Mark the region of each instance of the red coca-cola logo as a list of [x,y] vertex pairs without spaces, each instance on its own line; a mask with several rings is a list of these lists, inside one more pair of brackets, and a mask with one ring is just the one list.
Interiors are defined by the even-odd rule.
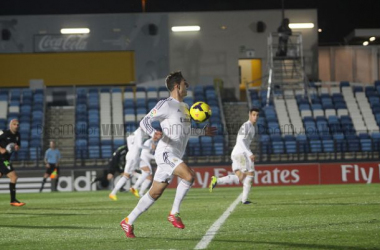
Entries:
[[52,35],[48,35],[41,37],[38,43],[38,50],[41,51],[83,51],[87,49],[88,40],[88,35],[62,35],[58,36]]

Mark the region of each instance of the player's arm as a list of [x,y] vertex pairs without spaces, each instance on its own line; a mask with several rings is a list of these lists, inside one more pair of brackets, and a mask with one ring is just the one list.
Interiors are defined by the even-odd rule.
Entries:
[[5,154],[6,152],[6,146],[5,135],[1,129],[0,132],[0,154]]
[[156,120],[162,121],[163,119],[167,118],[170,111],[169,106],[167,102],[167,100],[160,100],[162,101],[158,102],[156,106],[141,120],[140,124],[140,128],[151,137],[152,137],[156,134],[157,135],[162,135],[162,132],[158,131],[155,130],[152,125],[152,122]]
[[17,138],[18,136],[18,138],[16,142],[15,149],[15,151],[19,151],[21,144],[20,146],[21,137],[20,139],[20,134],[18,134]]
[[215,136],[217,131],[217,128],[215,127],[211,127],[207,125],[203,128],[191,128],[191,136]]
[[48,148],[45,153],[44,161],[47,167],[48,167],[48,160],[47,162],[49,150]]

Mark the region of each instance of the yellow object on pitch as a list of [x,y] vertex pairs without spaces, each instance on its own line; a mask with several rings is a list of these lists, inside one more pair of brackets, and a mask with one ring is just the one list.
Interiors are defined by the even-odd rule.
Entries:
[[55,179],[57,176],[57,169],[53,169],[55,170],[51,173],[50,178],[51,179]]
[[193,120],[198,123],[202,123],[206,121],[211,117],[212,113],[211,109],[208,104],[205,103],[200,101],[193,104],[190,109],[190,115]]

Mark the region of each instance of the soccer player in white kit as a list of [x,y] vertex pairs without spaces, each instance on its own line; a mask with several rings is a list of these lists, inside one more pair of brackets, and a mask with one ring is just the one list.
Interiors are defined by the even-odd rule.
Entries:
[[[141,174],[134,185],[130,189],[132,193],[134,193],[137,198],[144,195],[145,191],[151,183],[153,178],[152,173],[152,168],[150,162],[153,159],[155,159],[154,156],[157,144],[159,140],[158,136],[155,135],[153,138],[149,139],[144,142],[142,152],[141,150],[140,163],[140,168],[142,173]],[[140,187],[141,184],[141,189]]]
[[243,189],[242,204],[249,204],[253,203],[248,200],[248,196],[251,188],[254,174],[254,161],[255,157],[250,149],[250,145],[256,134],[256,130],[255,125],[257,121],[259,114],[259,109],[254,107],[249,112],[249,120],[242,125],[239,130],[236,141],[236,144],[231,154],[232,164],[232,169],[236,175],[229,175],[219,178],[212,176],[211,178],[211,182],[209,186],[210,192],[215,188],[217,184],[228,184],[234,181],[240,181],[243,185]]
[[[112,191],[109,195],[109,198],[115,201],[117,200],[117,193],[125,184],[131,177],[134,170],[139,166],[141,149],[143,148],[143,144],[144,138],[147,138],[148,136],[140,127],[127,137],[128,151],[126,155],[126,164],[124,170],[123,176],[119,180]],[[130,191],[136,196],[138,196],[138,191],[130,189]],[[157,130],[157,134],[153,133],[152,136],[154,135],[160,138],[161,132]]]
[[190,135],[205,135],[212,136],[216,133],[216,128],[208,127],[204,129],[199,129],[191,128],[191,122],[188,105],[182,101],[187,94],[188,84],[179,71],[168,75],[166,79],[166,86],[170,93],[170,97],[164,100],[159,101],[155,107],[150,112],[140,123],[140,127],[148,134],[152,136],[156,132],[152,125],[152,120],[159,120],[163,133],[162,137],[157,146],[155,153],[155,159],[158,167],[154,177],[154,180],[151,188],[139,201],[137,205],[128,216],[121,221],[120,225],[128,238],[134,238],[133,225],[135,221],[143,212],[147,211],[162,194],[171,181],[174,175],[182,178],[177,187],[176,193],[172,209],[169,214],[168,219],[175,227],[182,229],[185,227],[179,215],[181,204],[194,181],[195,175],[194,171],[189,167],[182,160]]

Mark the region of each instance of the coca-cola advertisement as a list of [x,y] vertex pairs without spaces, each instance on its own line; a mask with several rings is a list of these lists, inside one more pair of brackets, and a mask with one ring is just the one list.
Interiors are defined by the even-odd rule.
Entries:
[[[368,184],[375,183],[380,183],[380,162],[368,162],[366,163],[326,163],[304,164],[290,164],[268,165],[263,165],[255,166],[254,186],[274,186],[297,185],[342,184],[366,183]],[[195,181],[193,187],[198,188],[207,188],[210,182],[211,176],[222,177],[230,174],[234,174],[230,166],[206,167],[193,167],[195,174]],[[238,181],[219,186],[226,187],[240,186],[239,182]],[[178,185],[178,178],[174,177],[169,187],[174,188]]]
[[65,34],[59,35],[50,35],[36,35],[35,37],[34,46],[35,52],[59,52],[84,51],[88,50],[88,46],[89,34],[73,34],[63,35]]

